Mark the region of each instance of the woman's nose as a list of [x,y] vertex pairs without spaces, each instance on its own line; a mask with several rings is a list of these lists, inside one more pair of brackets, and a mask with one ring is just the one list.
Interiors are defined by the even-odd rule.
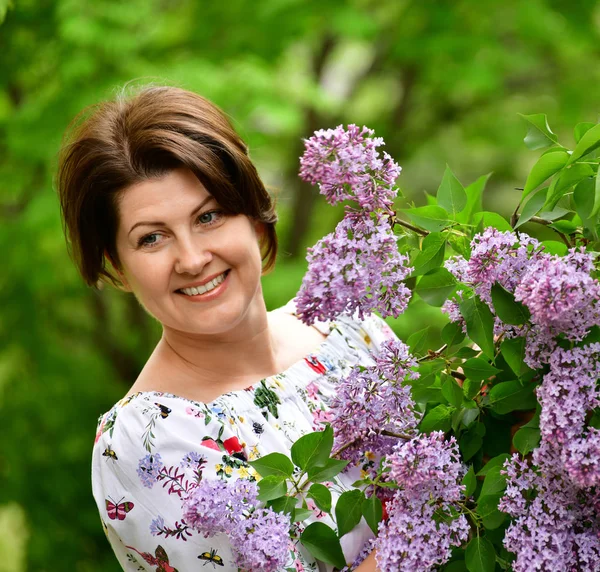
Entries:
[[177,251],[177,255],[174,267],[176,273],[185,274],[197,275],[201,273],[205,265],[212,260],[212,254],[206,245],[201,245],[197,243],[200,241],[188,240],[179,244]]

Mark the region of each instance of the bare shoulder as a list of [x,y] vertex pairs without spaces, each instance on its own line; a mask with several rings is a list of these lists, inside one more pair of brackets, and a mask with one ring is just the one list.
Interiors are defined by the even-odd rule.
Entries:
[[268,314],[270,330],[277,342],[281,355],[280,360],[289,364],[299,360],[314,351],[324,340],[326,336],[315,328],[307,325],[302,322],[296,317],[286,312],[278,311],[273,311]]

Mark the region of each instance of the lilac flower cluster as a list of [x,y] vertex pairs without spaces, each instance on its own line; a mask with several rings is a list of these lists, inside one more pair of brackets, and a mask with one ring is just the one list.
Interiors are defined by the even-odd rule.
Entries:
[[402,487],[395,492],[394,498],[388,506],[389,520],[379,524],[379,535],[376,542],[377,554],[376,559],[380,569],[413,572],[425,572],[446,562],[451,555],[451,547],[463,544],[468,538],[469,526],[464,514],[458,514],[456,503],[463,498],[464,486],[459,484],[464,474],[464,469],[461,463],[457,444],[455,438],[445,441],[443,432],[434,432],[428,435],[421,435],[409,441],[398,443],[386,462],[390,469],[390,477]]
[[389,211],[397,194],[397,190],[394,185],[401,169],[386,152],[381,158],[377,148],[384,144],[383,139],[374,137],[374,131],[365,127],[361,129],[355,125],[349,125],[346,131],[341,125],[333,129],[316,131],[314,136],[305,141],[305,152],[300,161],[300,177],[306,181],[318,184],[321,192],[332,205],[347,200],[356,200],[361,208],[371,211],[380,208]]
[[231,484],[221,481],[213,481],[203,480],[183,503],[183,517],[188,525],[208,537],[218,534],[227,534],[230,538],[236,565],[247,572],[274,572],[282,568],[287,562],[288,552],[290,520],[286,514],[274,512],[271,508],[258,508],[258,488],[256,483],[239,479]]
[[563,469],[559,450],[547,442],[534,451],[531,466],[516,455],[505,464],[507,479],[507,488],[498,508],[512,516],[512,521],[505,533],[504,544],[508,551],[517,554],[512,566],[515,572],[581,570],[598,572],[600,568],[600,493],[594,488],[581,489],[573,486]]
[[352,314],[357,310],[361,318],[376,310],[383,316],[397,316],[406,309],[412,292],[401,282],[408,277],[413,268],[406,266],[408,258],[398,252],[396,238],[383,214],[348,213],[335,230],[309,249],[307,258],[309,265],[296,301],[299,315],[303,321],[309,324],[316,320],[333,319],[341,314]]
[[591,256],[572,250],[569,255],[563,258],[556,256],[544,255],[530,265],[524,273],[514,291],[515,299],[524,303],[531,312],[532,331],[528,336],[528,359],[531,367],[540,367],[549,357],[555,346],[550,339],[560,334],[570,341],[581,341],[587,334],[592,326],[600,324],[600,283],[589,275],[593,265]]
[[[446,261],[445,266],[460,282],[472,288],[475,294],[487,303],[493,311],[491,289],[494,283],[498,283],[528,307],[532,318],[526,328],[516,328],[504,324],[496,317],[496,335],[503,332],[509,336],[526,334],[527,341],[526,363],[533,368],[538,368],[548,361],[557,344],[555,338],[559,334],[571,341],[581,341],[593,325],[600,325],[600,283],[590,275],[594,267],[592,256],[582,250],[572,249],[563,257],[548,254],[543,251],[543,245],[536,240],[524,234],[517,235],[511,232],[501,232],[491,227],[474,237],[471,243],[472,252],[469,260],[459,256]],[[448,300],[442,308],[452,321],[461,321],[457,300]]]
[[330,409],[333,416],[331,424],[334,431],[334,450],[340,451],[339,457],[356,463],[367,452],[374,452],[381,456],[390,453],[399,438],[389,435],[414,434],[421,415],[415,410],[415,404],[411,397],[410,388],[401,383],[407,378],[416,379],[419,375],[410,368],[416,367],[416,362],[410,354],[407,346],[399,340],[391,340],[384,344],[374,366],[353,369],[347,377],[339,382],[335,396],[330,402]]
[[[492,308],[491,287],[497,282],[510,292],[514,291],[521,277],[531,263],[540,256],[540,245],[537,240],[526,235],[517,236],[511,232],[502,232],[490,226],[481,234],[476,235],[471,242],[471,254],[468,260],[461,256],[449,258],[445,263],[445,267],[462,283],[473,288],[476,295]],[[450,316],[451,321],[462,322],[457,300],[447,300],[441,310]]]

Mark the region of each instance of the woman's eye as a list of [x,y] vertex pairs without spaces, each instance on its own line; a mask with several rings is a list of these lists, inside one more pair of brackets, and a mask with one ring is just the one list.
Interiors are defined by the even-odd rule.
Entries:
[[160,236],[156,233],[152,233],[143,237],[138,241],[138,245],[141,246],[152,246],[158,243],[159,237]]
[[220,211],[210,211],[200,214],[198,217],[198,222],[204,225],[210,225],[215,223],[219,220],[221,215]]

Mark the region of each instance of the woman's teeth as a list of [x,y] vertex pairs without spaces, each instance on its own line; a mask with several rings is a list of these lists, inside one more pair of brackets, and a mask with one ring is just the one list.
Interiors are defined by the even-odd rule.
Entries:
[[207,293],[215,288],[225,280],[226,274],[226,272],[215,278],[207,283],[203,285],[195,287],[182,289],[180,291],[189,296]]

